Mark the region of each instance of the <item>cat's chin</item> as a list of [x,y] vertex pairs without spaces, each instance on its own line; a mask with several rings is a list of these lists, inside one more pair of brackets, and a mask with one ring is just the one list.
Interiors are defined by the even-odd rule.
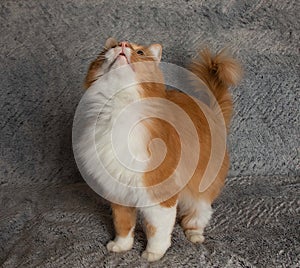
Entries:
[[123,54],[121,54],[117,56],[111,64],[110,63],[109,70],[110,68],[114,69],[125,66],[131,66],[129,62],[127,57]]
[[119,54],[115,60],[115,62],[113,64],[113,68],[118,68],[127,66],[131,68],[131,70],[135,72],[135,70],[132,64],[131,65],[127,57],[123,54]]
[[120,67],[121,66],[129,64],[129,62],[126,56],[124,55],[126,54],[119,54],[119,55],[117,59],[117,63]]

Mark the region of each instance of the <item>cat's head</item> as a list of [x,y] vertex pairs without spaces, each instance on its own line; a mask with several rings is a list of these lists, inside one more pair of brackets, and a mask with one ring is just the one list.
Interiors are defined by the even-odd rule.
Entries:
[[99,55],[91,64],[85,79],[85,88],[87,88],[101,76],[113,69],[117,68],[124,65],[128,65],[132,67],[133,71],[136,71],[134,66],[138,66],[134,63],[146,62],[147,63],[158,63],[161,59],[162,52],[162,48],[160,44],[154,44],[147,46],[143,46],[132,43],[126,42],[128,41],[119,42],[113,38],[110,38],[106,41],[104,49]]

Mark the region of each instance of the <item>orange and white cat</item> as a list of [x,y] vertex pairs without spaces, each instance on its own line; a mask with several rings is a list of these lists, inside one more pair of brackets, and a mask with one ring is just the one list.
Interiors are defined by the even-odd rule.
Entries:
[[[112,202],[113,219],[116,234],[114,239],[107,244],[107,250],[117,252],[130,250],[133,245],[137,209],[141,212],[144,218],[147,241],[147,247],[141,256],[150,261],[159,260],[171,245],[171,234],[174,226],[177,210],[187,239],[194,243],[204,241],[203,232],[211,217],[212,211],[211,204],[215,200],[224,184],[229,166],[229,160],[226,150],[215,176],[207,188],[203,191],[199,191],[199,187],[212,156],[212,132],[210,122],[218,122],[213,118],[222,115],[225,131],[228,130],[232,112],[232,99],[227,87],[238,84],[241,74],[241,69],[236,60],[231,58],[224,50],[215,56],[207,49],[199,53],[198,59],[193,61],[190,67],[191,72],[199,78],[215,97],[218,105],[205,105],[199,106],[195,98],[176,90],[167,90],[164,84],[164,78],[159,65],[162,53],[162,47],[158,44],[143,46],[127,42],[118,42],[110,37],[106,42],[105,47],[96,60],[92,62],[88,71],[85,82],[85,87],[95,92],[86,103],[88,113],[99,113],[98,121],[99,129],[96,133],[95,144],[106,169],[124,185],[133,187],[122,187],[114,186],[110,180],[106,179],[103,186],[110,190],[108,194],[110,200],[127,200],[126,205],[119,202]],[[182,154],[182,146],[180,134],[173,128],[176,122],[184,126],[183,119],[161,103],[154,108],[159,117],[152,116],[144,117],[147,112],[143,105],[138,107],[118,124],[117,139],[119,133],[130,127],[131,117],[141,121],[132,132],[132,137],[127,140],[118,140],[118,154],[123,155],[129,146],[137,159],[146,159],[160,153],[159,145],[151,145],[151,141],[159,139],[163,142],[166,149],[163,159],[159,165],[154,168],[148,169],[144,166],[144,172],[134,170],[135,161],[131,161],[132,167],[128,169],[117,161],[114,150],[111,145],[111,131],[122,110],[132,103],[153,98],[164,100],[176,105],[188,115],[196,130],[196,136],[191,136],[187,146],[189,154]],[[91,174],[96,177],[102,175],[97,173],[97,163],[84,138],[82,144],[78,144],[82,165]],[[170,183],[159,188],[151,187],[160,184],[168,178],[179,179],[184,179],[185,174],[176,169],[179,162],[184,165],[194,161],[196,161],[195,169],[187,182],[180,188],[176,188],[176,183]],[[134,187],[145,187],[145,192],[136,191]],[[172,124],[163,119],[166,114],[171,118]],[[120,72],[113,71],[125,66],[129,67]],[[222,143],[226,145],[226,136],[221,135]],[[95,109],[100,105],[104,107],[100,113]],[[92,130],[87,127],[83,132],[87,134]],[[152,205],[139,206],[143,203]],[[167,198],[162,198],[166,192]],[[205,106],[207,111],[201,110]],[[191,133],[186,133],[188,138]]]

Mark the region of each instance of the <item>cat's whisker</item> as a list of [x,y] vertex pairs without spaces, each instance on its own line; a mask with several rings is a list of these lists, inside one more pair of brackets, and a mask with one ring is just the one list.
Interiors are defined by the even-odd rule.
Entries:
[[101,53],[102,54],[98,55],[97,59],[105,60],[106,58],[106,56],[105,55]]
[[154,56],[143,56],[143,58],[157,58]]

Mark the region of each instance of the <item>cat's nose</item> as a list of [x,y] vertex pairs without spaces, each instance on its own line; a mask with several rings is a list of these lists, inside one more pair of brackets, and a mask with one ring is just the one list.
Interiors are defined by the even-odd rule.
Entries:
[[128,42],[126,42],[124,41],[120,43],[120,46],[123,48],[128,47]]

